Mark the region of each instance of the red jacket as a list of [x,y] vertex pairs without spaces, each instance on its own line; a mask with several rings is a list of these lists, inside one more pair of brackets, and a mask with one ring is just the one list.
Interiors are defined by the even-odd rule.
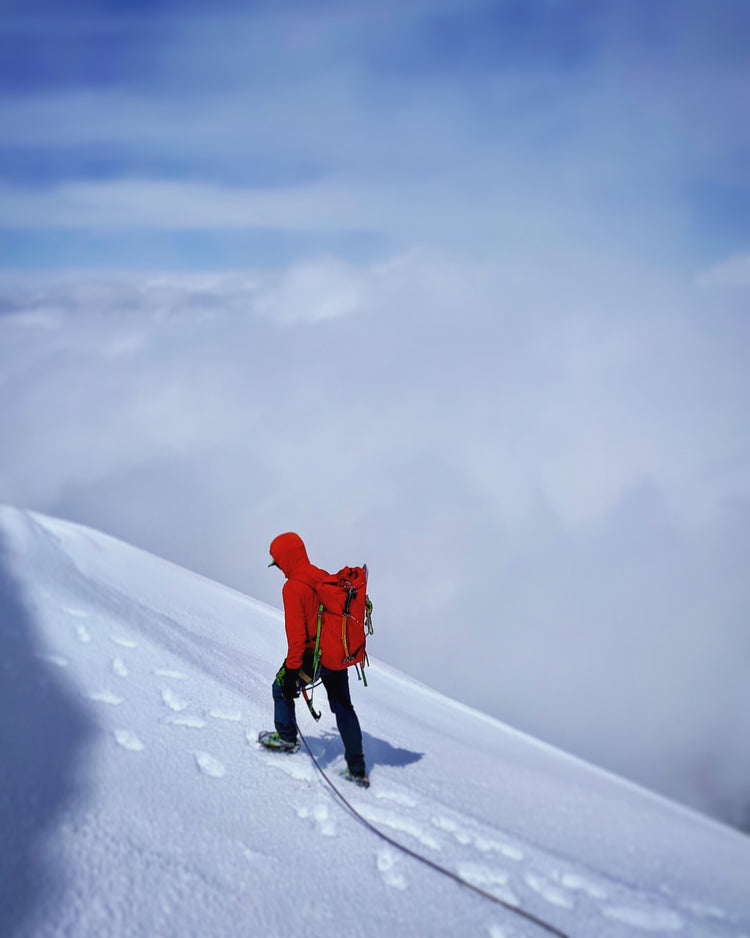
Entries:
[[289,532],[277,536],[270,545],[271,556],[287,578],[282,591],[288,648],[284,666],[290,669],[297,669],[301,666],[304,653],[307,649],[313,650],[317,630],[318,600],[315,588],[320,581],[328,576],[327,571],[310,564],[303,540],[295,533]]

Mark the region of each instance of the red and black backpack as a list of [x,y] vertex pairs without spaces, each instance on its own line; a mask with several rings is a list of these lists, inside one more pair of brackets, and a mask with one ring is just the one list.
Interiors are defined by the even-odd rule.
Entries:
[[318,681],[320,666],[338,672],[354,665],[366,687],[365,664],[369,664],[366,648],[367,637],[373,633],[371,615],[373,606],[366,591],[368,575],[367,566],[357,567],[344,567],[337,573],[312,582],[312,578],[298,577],[315,591],[318,602],[318,609],[311,674],[300,671],[302,695],[311,714],[317,722],[322,715],[314,709],[312,695]]
[[325,578],[316,585],[316,591],[319,602],[314,662],[316,672],[318,663],[332,670],[342,670],[351,666],[359,666],[363,669],[367,662],[366,637],[372,633],[371,611],[372,605],[366,592],[368,571],[365,565],[361,567],[345,567],[337,573]]

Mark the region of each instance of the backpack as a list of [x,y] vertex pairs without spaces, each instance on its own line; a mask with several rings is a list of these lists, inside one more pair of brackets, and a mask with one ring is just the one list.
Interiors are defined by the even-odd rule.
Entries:
[[317,630],[314,658],[314,674],[320,664],[331,670],[341,670],[355,665],[364,672],[365,663],[369,663],[366,650],[366,638],[373,633],[371,618],[372,604],[366,592],[368,572],[365,564],[361,567],[346,567],[317,583],[315,588],[319,602]]

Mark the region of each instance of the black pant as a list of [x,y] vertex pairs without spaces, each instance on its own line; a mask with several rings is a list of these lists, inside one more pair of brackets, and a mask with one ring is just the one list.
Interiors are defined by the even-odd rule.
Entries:
[[[334,671],[321,666],[319,672],[327,694],[330,708],[335,717],[338,729],[344,746],[345,756],[349,770],[356,774],[365,773],[365,762],[363,752],[362,735],[359,721],[351,701],[348,677],[348,669]],[[274,719],[276,730],[282,738],[292,741],[297,739],[294,702],[289,702],[283,697],[281,684],[276,678],[273,683]]]

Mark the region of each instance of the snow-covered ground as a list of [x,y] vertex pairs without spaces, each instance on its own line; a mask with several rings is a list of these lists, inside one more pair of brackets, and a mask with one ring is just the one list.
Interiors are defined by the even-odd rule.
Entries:
[[[321,936],[544,936],[543,928],[480,896],[380,839],[342,807],[303,749],[294,756],[266,754],[254,742],[260,729],[271,728],[270,682],[285,652],[281,612],[90,529],[6,508],[0,517],[0,936],[95,938],[129,936]],[[667,935],[750,938],[750,839],[514,731],[378,662],[373,658],[368,688],[353,682],[354,700],[363,726],[372,786],[365,792],[340,780],[343,755],[328,707],[318,725],[300,707],[299,722],[318,761],[360,814],[389,837],[510,904],[522,908],[573,938]],[[465,649],[458,632],[434,640],[456,642],[456,653],[476,655],[477,680],[492,679],[480,649]],[[377,570],[370,582],[375,606],[374,657],[378,630],[408,628],[411,609],[401,622],[377,620]]]

